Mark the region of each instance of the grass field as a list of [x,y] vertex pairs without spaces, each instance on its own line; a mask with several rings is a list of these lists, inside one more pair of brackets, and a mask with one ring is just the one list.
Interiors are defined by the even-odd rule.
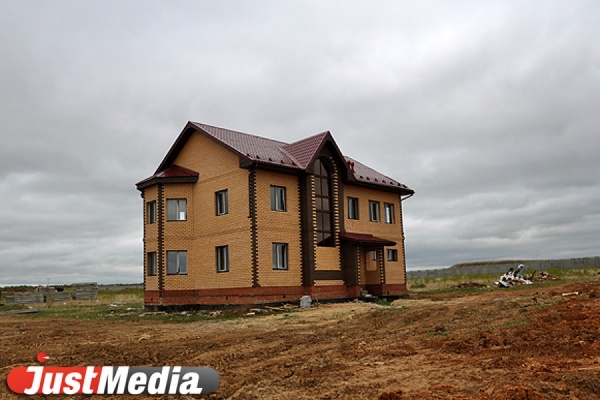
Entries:
[[[198,311],[166,312],[149,312],[143,308],[143,288],[126,288],[121,290],[99,290],[99,299],[94,301],[70,301],[25,305],[17,305],[13,304],[0,306],[0,312],[36,308],[41,311],[30,315],[34,318],[63,318],[134,321],[146,320],[153,321],[190,322],[203,320],[235,318],[256,315],[249,312],[249,307],[227,311],[212,311],[204,310]],[[461,296],[471,293],[483,292],[497,289],[493,282],[500,277],[495,274],[460,276],[438,278],[414,279],[408,281],[409,298],[435,298],[441,295],[452,297]],[[600,268],[579,270],[557,269],[549,270],[548,273],[558,279],[540,282],[536,282],[536,287],[545,287],[572,282],[582,282],[596,280],[600,272]],[[525,289],[525,285],[507,289],[511,291]],[[388,304],[383,298],[380,304],[384,305]],[[270,312],[276,314],[276,310]]]

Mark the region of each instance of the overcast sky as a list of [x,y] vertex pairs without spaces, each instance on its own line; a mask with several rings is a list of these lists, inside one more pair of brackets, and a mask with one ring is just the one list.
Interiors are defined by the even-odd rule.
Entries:
[[501,259],[600,256],[600,8],[596,1],[162,1],[0,1],[0,285],[84,282],[121,283],[142,281],[142,201],[134,184],[152,174],[188,120],[210,124],[290,142],[326,130],[331,131],[342,152],[415,189],[416,195],[404,202],[407,268],[446,267],[459,262]]

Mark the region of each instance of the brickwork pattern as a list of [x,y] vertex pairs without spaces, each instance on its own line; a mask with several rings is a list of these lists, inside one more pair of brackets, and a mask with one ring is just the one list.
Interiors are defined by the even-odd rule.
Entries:
[[[176,160],[176,164],[198,171],[200,175],[198,184],[164,184],[164,199],[160,203],[156,186],[147,188],[144,192],[146,202],[157,199],[157,214],[163,215],[164,233],[164,243],[155,239],[159,234],[153,223],[149,226],[145,215],[145,252],[157,251],[158,260],[164,267],[158,277],[146,277],[148,290],[160,286],[159,280],[164,280],[164,291],[238,287],[248,287],[252,285],[251,264],[249,205],[248,182],[248,171],[239,168],[237,156],[200,134],[190,136],[188,145],[181,151]],[[183,275],[167,275],[166,264],[166,253],[170,250],[186,250],[188,254],[188,273]],[[185,221],[166,221],[166,199],[187,199],[187,217]],[[216,259],[216,246],[229,246],[229,272],[217,272]],[[216,216],[215,192],[228,189],[228,214]]]
[[[402,210],[400,198],[397,194],[358,186],[350,185],[344,185],[344,193],[345,199],[342,200],[346,202],[348,197],[353,197],[358,199],[359,213],[359,220],[350,219],[344,214],[344,223],[346,231],[350,232],[365,233],[373,234],[374,236],[394,241],[397,243],[395,246],[385,247],[384,251],[379,258],[384,265],[385,273],[385,282],[391,284],[405,284],[404,238],[403,229]],[[380,202],[380,222],[371,222],[369,219],[369,200]],[[394,224],[389,224],[384,222],[384,203],[389,203],[394,204]],[[398,253],[398,261],[387,261],[387,249],[395,249]],[[365,277],[361,277],[361,283],[366,283]],[[361,272],[365,272],[365,268],[361,268]],[[364,261],[361,256],[359,260]]]
[[[256,173],[256,194],[258,250],[258,281],[260,286],[286,286],[301,285],[302,256],[301,251],[301,229],[299,217],[300,211],[299,182],[297,175],[288,175],[259,169]],[[272,243],[288,243],[288,270],[273,270]],[[286,211],[277,211],[271,210],[271,198],[270,193],[272,185],[286,188]]]
[[[148,187],[143,191],[145,296],[147,304],[188,304],[246,302],[254,303],[269,299],[274,301],[284,299],[287,293],[294,293],[292,297],[310,293],[328,298],[339,298],[355,292],[356,288],[346,289],[343,280],[327,280],[323,274],[309,287],[302,288],[302,228],[300,208],[300,178],[296,175],[264,170],[247,170],[239,167],[238,156],[213,140],[199,133],[193,133],[173,163],[198,172],[198,183],[166,183]],[[365,271],[366,259],[359,248],[357,252],[361,285],[386,283],[390,291],[405,287],[405,270],[401,207],[400,197],[396,194],[352,185],[342,185],[338,167],[330,157],[332,169],[332,213],[335,247],[313,246],[315,271],[342,271],[339,233],[343,225],[348,232],[368,233],[397,242],[398,262],[385,262],[386,251],[379,251],[377,264],[372,271]],[[188,267],[187,274],[167,275],[167,254],[169,250],[187,250]],[[167,199],[187,199],[187,217],[185,221],[167,221]],[[288,270],[272,270],[272,243],[288,243]],[[286,187],[286,212],[271,210],[271,185]],[[360,221],[348,220],[343,210],[347,196],[358,197]],[[229,246],[229,272],[218,272],[216,262],[216,246]],[[317,220],[314,176],[310,176],[308,192],[312,206],[311,213],[313,240],[317,242],[316,233]],[[228,213],[216,215],[215,192],[228,190]],[[380,200],[382,222],[369,222],[368,200]],[[158,276],[147,276],[147,253],[156,251]],[[394,224],[384,224],[383,219],[383,203],[394,203],[395,219]],[[157,201],[157,223],[147,224],[147,202]],[[377,290],[388,290],[382,286]]]

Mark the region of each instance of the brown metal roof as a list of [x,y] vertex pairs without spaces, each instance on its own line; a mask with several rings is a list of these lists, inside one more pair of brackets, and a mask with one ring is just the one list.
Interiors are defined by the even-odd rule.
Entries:
[[340,232],[339,235],[340,239],[343,240],[356,243],[362,245],[371,245],[392,246],[396,245],[396,242],[386,239],[376,237],[371,234],[360,233],[344,232]]
[[199,132],[214,140],[238,155],[242,166],[253,164],[289,169],[299,171],[310,171],[311,164],[324,146],[328,143],[333,152],[339,156],[341,160],[345,160],[347,165],[347,174],[344,179],[363,185],[374,186],[406,194],[411,194],[415,192],[407,186],[376,171],[369,167],[341,153],[330,132],[326,131],[300,140],[291,144],[255,135],[190,121],[186,126],[169,151],[153,176],[139,183],[142,183],[165,174],[184,173],[180,170],[168,171],[175,166],[173,162],[193,132]]
[[295,161],[281,149],[288,144],[287,143],[254,135],[250,134],[193,122],[190,123],[197,127],[238,154],[248,158],[262,163],[297,167]]
[[353,174],[355,179],[359,182],[392,188],[400,189],[404,189],[407,191],[413,191],[409,187],[361,163],[360,162],[349,157],[345,157],[348,164]]
[[311,163],[327,137],[331,137],[329,132],[323,132],[318,134],[301,140],[284,146],[281,149],[293,159],[302,169],[306,169]]
[[174,164],[157,174],[156,173],[156,177],[198,177],[199,173],[190,169]]
[[136,184],[138,190],[142,190],[143,188],[151,186],[158,183],[194,183],[198,181],[199,173],[190,169],[174,164],[171,165],[171,166]]

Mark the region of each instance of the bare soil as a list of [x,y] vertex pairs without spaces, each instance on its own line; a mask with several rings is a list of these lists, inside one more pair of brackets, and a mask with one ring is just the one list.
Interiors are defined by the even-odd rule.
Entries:
[[[51,357],[47,365],[209,366],[218,370],[221,380],[219,388],[210,399],[281,399],[488,400],[600,399],[600,282],[563,284],[544,288],[533,286],[524,289],[491,290],[460,296],[402,299],[389,306],[366,303],[328,304],[305,310],[240,318],[178,323],[35,318],[30,315],[0,315],[0,399],[17,399],[6,386],[6,375],[15,366],[34,365],[36,355],[43,350]],[[108,396],[71,396],[84,399],[112,398]],[[140,396],[113,396],[117,398],[156,398]],[[188,399],[194,396],[157,397]]]

